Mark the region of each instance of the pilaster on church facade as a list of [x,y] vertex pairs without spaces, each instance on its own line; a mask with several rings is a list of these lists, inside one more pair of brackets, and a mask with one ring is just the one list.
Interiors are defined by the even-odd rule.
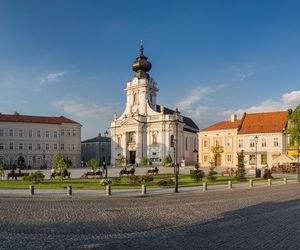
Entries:
[[144,54],[144,49],[141,45],[141,52],[132,65],[133,72],[135,70],[135,75],[127,84],[125,89],[126,95],[126,106],[124,112],[118,118],[115,116],[110,128],[112,141],[111,156],[111,163],[114,165],[119,158],[124,157],[129,164],[135,164],[140,162],[143,158],[147,158],[154,163],[160,164],[166,156],[170,155],[174,162],[192,163],[196,162],[197,155],[193,153],[198,151],[197,135],[198,129],[197,125],[189,118],[181,115],[177,118],[174,110],[169,109],[157,104],[157,92],[159,91],[156,81],[147,73],[151,70],[152,65]]

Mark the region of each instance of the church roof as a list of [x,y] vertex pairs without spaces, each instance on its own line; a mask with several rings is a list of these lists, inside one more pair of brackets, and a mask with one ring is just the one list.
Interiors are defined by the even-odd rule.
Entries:
[[[185,131],[194,132],[195,132],[194,130],[197,130],[198,132],[199,128],[194,122],[191,118],[184,116],[182,116],[183,120],[184,123],[189,127],[193,129],[195,129],[193,130],[187,128],[184,128]],[[173,115],[175,111],[171,109],[164,107],[164,114],[168,114]],[[161,105],[160,107],[160,105],[156,105],[157,107],[157,111],[160,112]]]

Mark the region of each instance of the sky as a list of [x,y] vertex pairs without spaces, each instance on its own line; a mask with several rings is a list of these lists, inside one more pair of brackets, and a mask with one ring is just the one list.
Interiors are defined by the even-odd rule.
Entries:
[[177,107],[182,114],[193,118],[199,128],[203,128],[215,122],[228,119],[231,114],[241,115],[245,112],[264,112],[282,110],[295,107],[300,101],[300,1],[252,0],[163,1],[155,0],[150,1],[52,0],[0,0],[0,112],[52,116],[64,115],[82,124],[82,139],[88,139],[106,131],[109,126],[115,111],[119,116],[125,108],[125,83],[135,75],[130,66],[139,52],[140,40],[143,40],[146,55],[152,64],[150,74],[158,83],[158,103],[170,108]]

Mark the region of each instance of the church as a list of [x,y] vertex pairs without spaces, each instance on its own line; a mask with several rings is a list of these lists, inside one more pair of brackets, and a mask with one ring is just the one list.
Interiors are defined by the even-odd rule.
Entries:
[[197,133],[199,129],[192,119],[184,116],[176,109],[175,111],[157,104],[157,97],[158,89],[156,81],[147,73],[151,70],[152,65],[144,54],[144,48],[141,44],[140,54],[132,64],[132,69],[135,73],[134,77],[127,83],[125,91],[127,99],[125,111],[119,117],[115,114],[110,128],[111,140],[111,164],[115,166],[120,158],[126,159],[127,164],[138,164],[143,159],[147,159],[154,164],[161,164],[165,157],[170,156],[173,162],[182,166],[197,163],[198,151],[198,142]]

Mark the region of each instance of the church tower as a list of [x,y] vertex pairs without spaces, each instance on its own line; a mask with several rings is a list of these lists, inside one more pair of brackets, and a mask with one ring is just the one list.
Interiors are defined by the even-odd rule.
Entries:
[[136,72],[134,77],[129,81],[127,82],[127,86],[125,90],[127,97],[127,101],[125,113],[127,115],[134,115],[132,114],[146,116],[148,115],[148,105],[154,110],[156,109],[156,101],[158,89],[157,84],[153,78],[149,76],[148,72],[152,69],[152,64],[147,60],[148,58],[144,54],[144,49],[142,43],[140,49],[140,54],[132,64],[132,70]]

